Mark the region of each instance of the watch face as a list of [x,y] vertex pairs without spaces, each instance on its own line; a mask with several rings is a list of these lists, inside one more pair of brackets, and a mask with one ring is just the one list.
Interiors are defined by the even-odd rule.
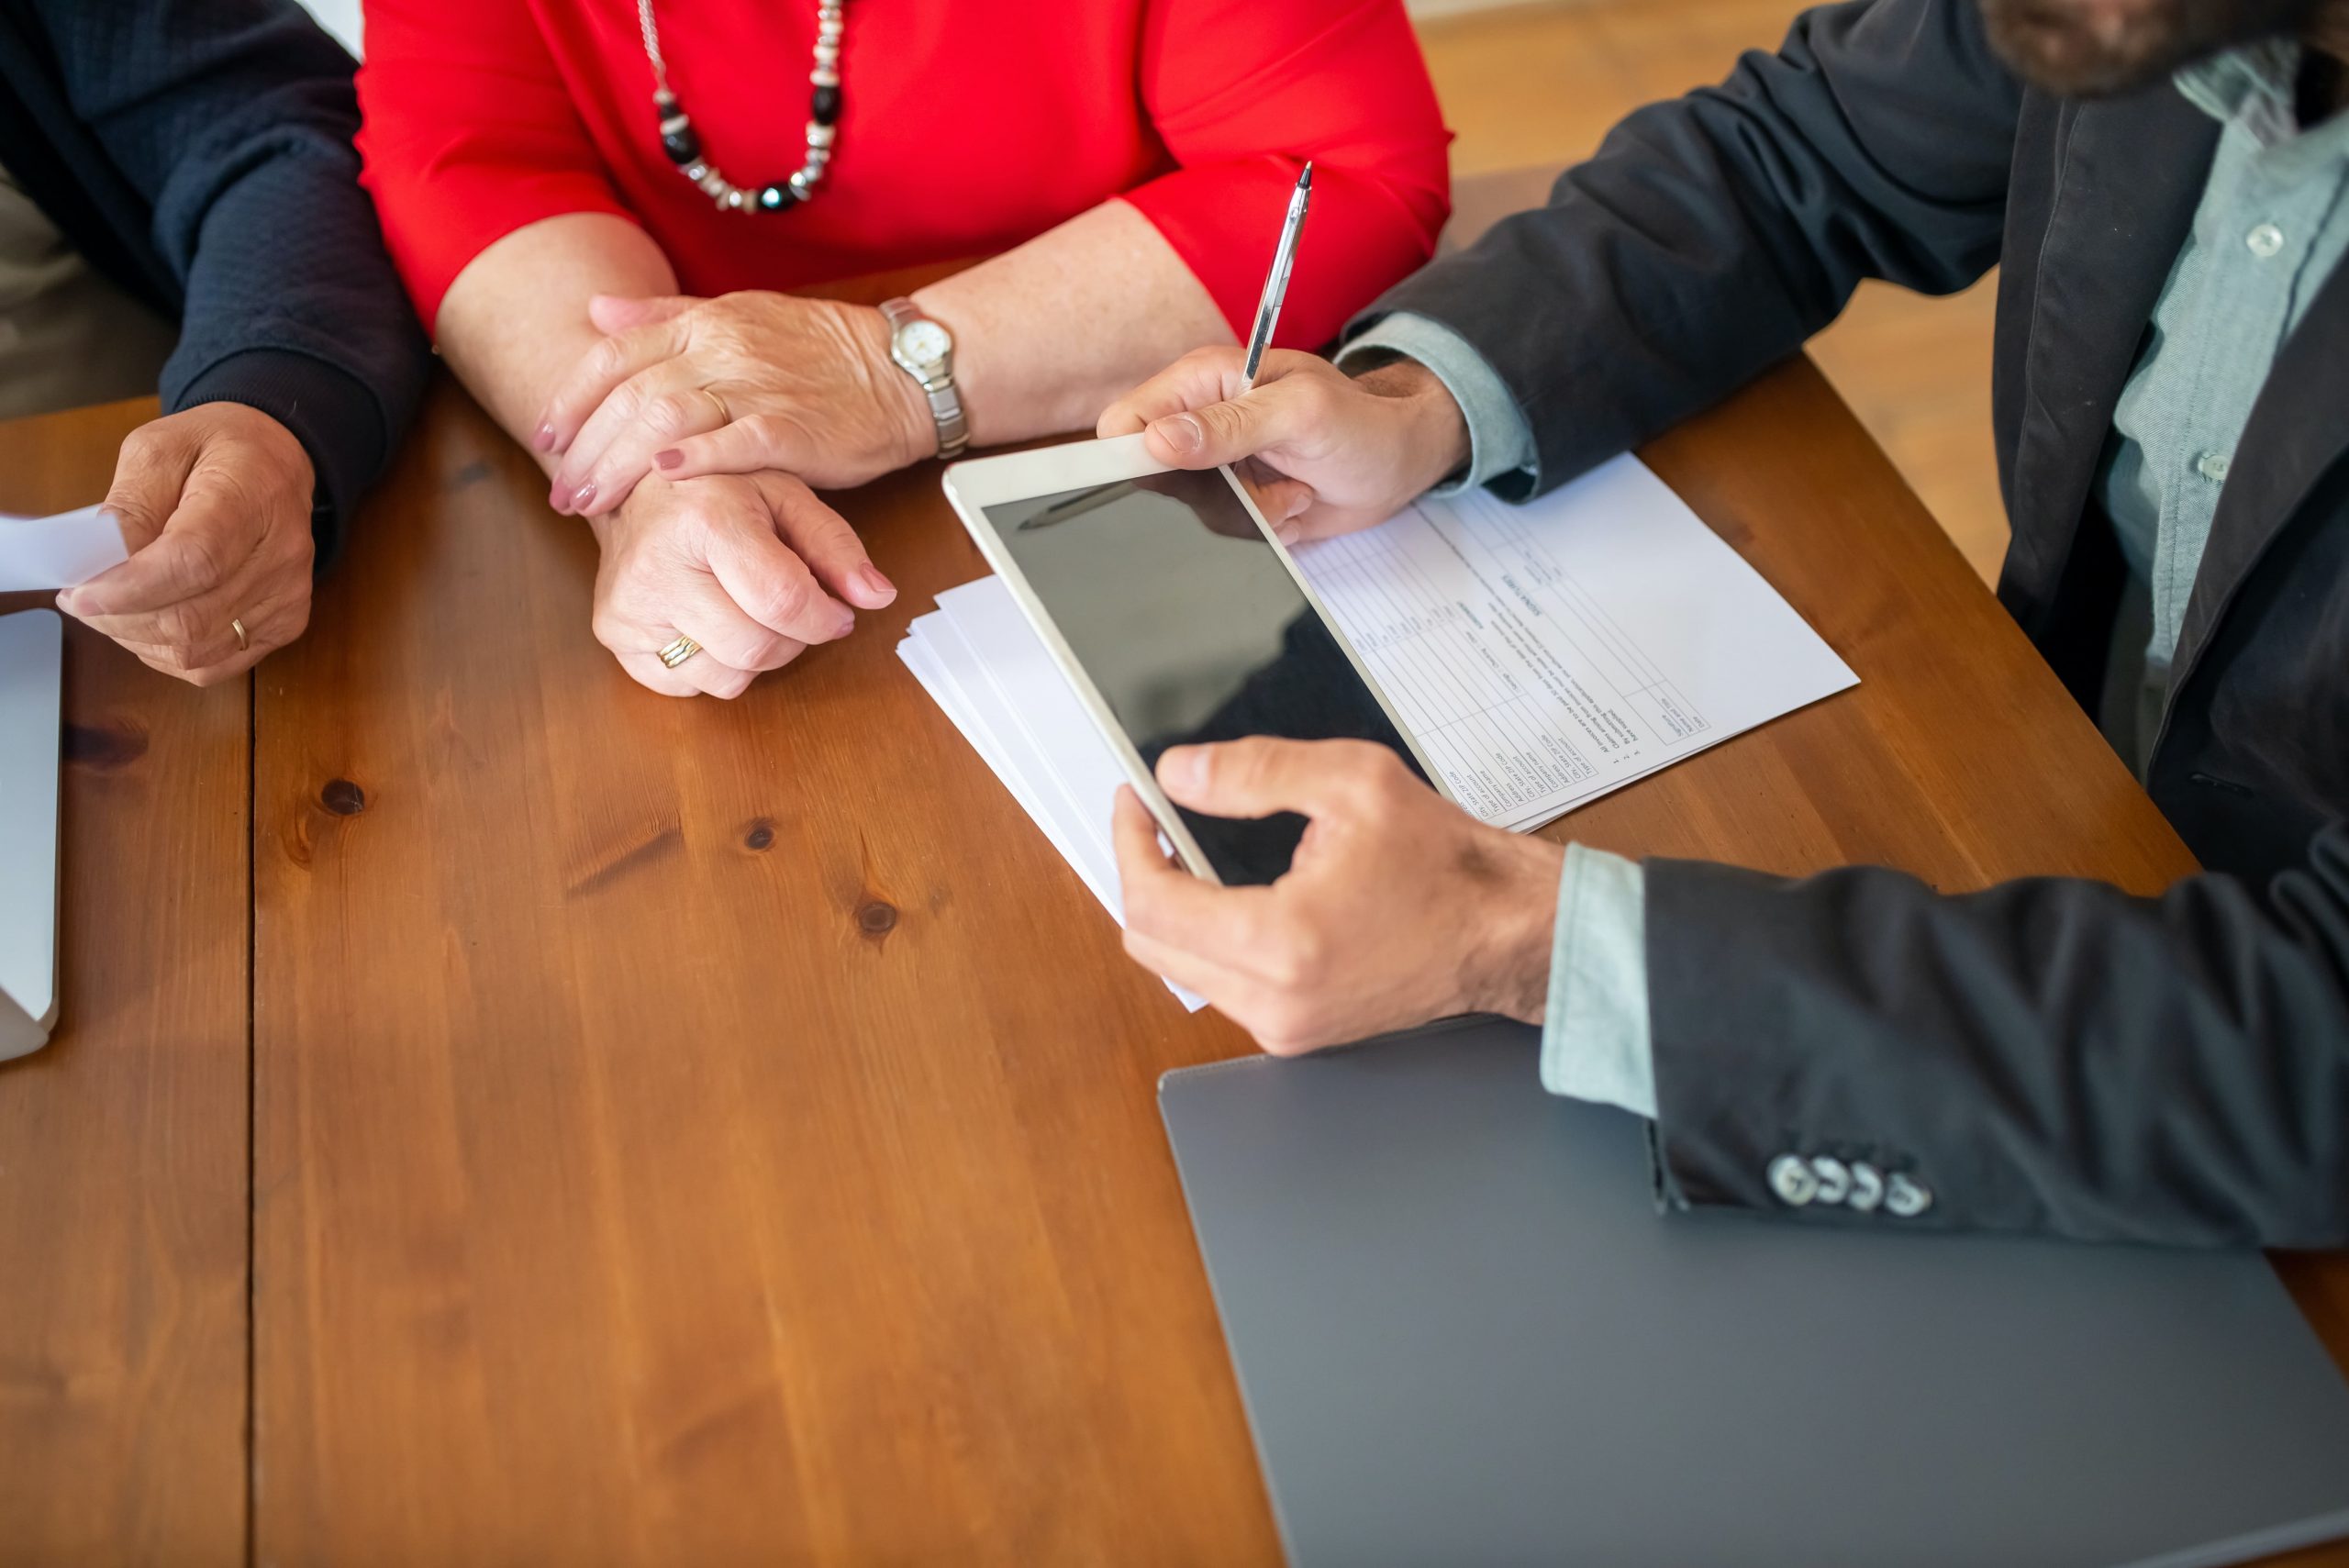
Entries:
[[952,350],[952,339],[943,328],[934,321],[925,319],[913,322],[903,328],[897,339],[898,352],[904,357],[917,363],[931,363],[944,359]]

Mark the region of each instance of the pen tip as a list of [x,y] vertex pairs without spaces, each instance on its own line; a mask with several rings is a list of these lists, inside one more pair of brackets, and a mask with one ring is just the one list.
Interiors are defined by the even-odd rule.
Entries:
[[1312,161],[1308,160],[1305,165],[1298,183],[1300,187],[1304,189],[1309,189],[1311,184],[1314,166]]

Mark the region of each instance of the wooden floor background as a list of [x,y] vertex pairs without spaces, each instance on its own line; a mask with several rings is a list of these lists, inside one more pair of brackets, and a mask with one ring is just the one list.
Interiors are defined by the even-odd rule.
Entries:
[[[1720,80],[1743,49],[1774,49],[1799,7],[1793,0],[1548,0],[1535,4],[1419,19],[1419,33],[1448,121],[1458,136],[1452,154],[1455,175],[1562,161],[1587,154],[1615,120],[1638,105]],[[1994,276],[1953,299],[1929,299],[1881,285],[1867,284],[1841,319],[1811,345],[1815,358],[1918,495],[1986,580],[1994,578],[2009,536],[1994,473],[1988,381]]]

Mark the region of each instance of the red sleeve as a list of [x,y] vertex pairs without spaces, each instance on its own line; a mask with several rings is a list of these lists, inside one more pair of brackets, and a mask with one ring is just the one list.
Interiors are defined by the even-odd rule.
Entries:
[[1313,197],[1275,339],[1285,346],[1314,348],[1333,339],[1350,316],[1430,257],[1450,206],[1446,130],[1401,0],[1154,0],[1145,26],[1141,66],[1144,103],[1179,168],[1127,194],[1207,287],[1238,336],[1248,332],[1291,189],[1306,159],[1316,162]]
[[363,181],[374,199],[391,253],[423,322],[431,327],[449,285],[473,259],[501,237],[540,219],[573,212],[606,212],[631,217],[619,201],[524,0],[367,0],[364,9],[365,60],[357,79],[364,123],[357,141],[363,159]]

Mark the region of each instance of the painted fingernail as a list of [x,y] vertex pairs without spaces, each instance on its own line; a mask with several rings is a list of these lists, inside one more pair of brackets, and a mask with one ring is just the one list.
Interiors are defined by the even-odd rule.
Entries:
[[1191,414],[1182,413],[1160,420],[1152,427],[1168,447],[1179,454],[1197,452],[1204,445],[1204,430],[1199,421]]
[[856,576],[867,594],[885,599],[894,599],[896,591],[893,584],[874,566],[868,562],[857,568]]
[[1162,754],[1156,768],[1156,774],[1163,785],[1173,791],[1194,792],[1205,784],[1208,763],[1205,749],[1196,746],[1181,746],[1169,749]]
[[653,460],[656,466],[664,471],[673,470],[682,465],[684,459],[681,450],[674,449],[665,449],[655,453]]
[[597,488],[596,482],[592,479],[580,485],[571,497],[570,503],[572,511],[584,514],[592,504],[596,496]]
[[557,436],[551,423],[541,422],[535,434],[533,443],[536,450],[542,452],[552,451]]
[[570,511],[573,487],[558,479],[550,489],[549,505],[556,513],[566,513]]

